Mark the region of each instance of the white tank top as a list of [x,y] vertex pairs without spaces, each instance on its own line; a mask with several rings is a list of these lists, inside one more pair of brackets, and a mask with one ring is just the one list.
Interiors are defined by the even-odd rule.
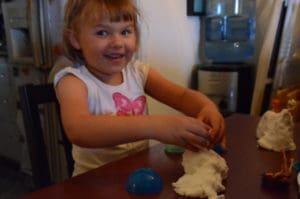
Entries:
[[[136,61],[134,62],[130,62],[127,67],[124,68],[122,72],[123,76],[123,83],[116,86],[108,85],[102,82],[89,72],[85,66],[81,66],[77,68],[73,67],[67,67],[56,74],[54,80],[54,86],[56,86],[60,79],[67,74],[73,74],[84,82],[87,86],[88,94],[89,112],[95,115],[103,114],[124,115],[143,115],[148,114],[146,102],[146,96],[144,90],[144,86],[148,75],[149,67],[141,62]],[[130,154],[140,151],[148,147],[148,141],[140,141],[119,145],[112,147],[95,149],[79,147],[79,146],[73,144],[72,153],[74,161],[75,162],[73,176],[101,166],[109,162],[125,157]]]

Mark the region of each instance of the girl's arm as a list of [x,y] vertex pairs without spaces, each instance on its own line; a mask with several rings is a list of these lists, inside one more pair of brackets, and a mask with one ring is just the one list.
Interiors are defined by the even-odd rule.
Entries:
[[[62,122],[66,133],[71,142],[79,146],[95,148],[104,147],[145,139],[155,139],[165,143],[175,144],[195,151],[207,145],[206,140],[208,136],[204,125],[193,117],[171,116],[122,116],[100,115],[93,115],[89,113],[87,90],[85,84],[79,79],[72,75],[67,75],[62,78],[56,87],[56,92],[60,105]],[[199,139],[200,136],[204,139]]]
[[148,94],[159,101],[172,107],[192,117],[196,117],[207,124],[212,128],[210,131],[211,143],[211,147],[217,143],[221,142],[224,136],[224,120],[222,116],[213,102],[199,91],[195,91],[187,88],[182,87],[171,82],[164,78],[158,73],[154,69],[150,68],[147,80],[145,89]]

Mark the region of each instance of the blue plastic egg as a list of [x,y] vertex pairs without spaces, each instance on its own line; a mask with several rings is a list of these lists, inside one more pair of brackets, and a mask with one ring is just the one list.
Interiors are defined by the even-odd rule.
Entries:
[[300,162],[295,162],[293,166],[294,169],[297,173],[300,172]]
[[214,151],[220,155],[223,155],[225,152],[223,148],[222,149],[221,145],[216,145],[213,149]]
[[144,195],[145,194],[153,194],[158,193],[162,190],[163,186],[162,180],[161,179],[159,175],[153,169],[149,168],[140,168],[142,169],[138,169],[131,173],[127,182],[126,187],[127,191],[131,193]]

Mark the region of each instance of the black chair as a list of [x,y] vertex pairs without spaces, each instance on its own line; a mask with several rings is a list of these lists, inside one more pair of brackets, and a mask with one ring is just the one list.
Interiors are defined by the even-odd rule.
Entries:
[[[31,164],[32,169],[32,173],[34,188],[41,188],[55,183],[51,177],[47,148],[45,144],[44,135],[44,130],[41,115],[41,105],[44,105],[53,103],[52,107],[54,108],[60,121],[59,107],[53,86],[53,84],[47,84],[39,85],[27,84],[19,87],[20,103],[23,114],[23,118],[25,127],[25,131]],[[66,136],[60,123],[60,126],[62,134],[62,139],[57,141],[63,144],[67,165],[67,170],[69,177],[72,174],[74,161],[73,161],[71,152],[72,146]]]

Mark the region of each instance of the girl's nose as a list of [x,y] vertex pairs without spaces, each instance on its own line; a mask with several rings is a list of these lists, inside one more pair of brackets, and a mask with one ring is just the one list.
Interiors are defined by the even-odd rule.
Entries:
[[111,41],[110,43],[111,47],[115,48],[119,48],[122,47],[123,43],[123,40],[121,35],[114,35],[111,37]]

